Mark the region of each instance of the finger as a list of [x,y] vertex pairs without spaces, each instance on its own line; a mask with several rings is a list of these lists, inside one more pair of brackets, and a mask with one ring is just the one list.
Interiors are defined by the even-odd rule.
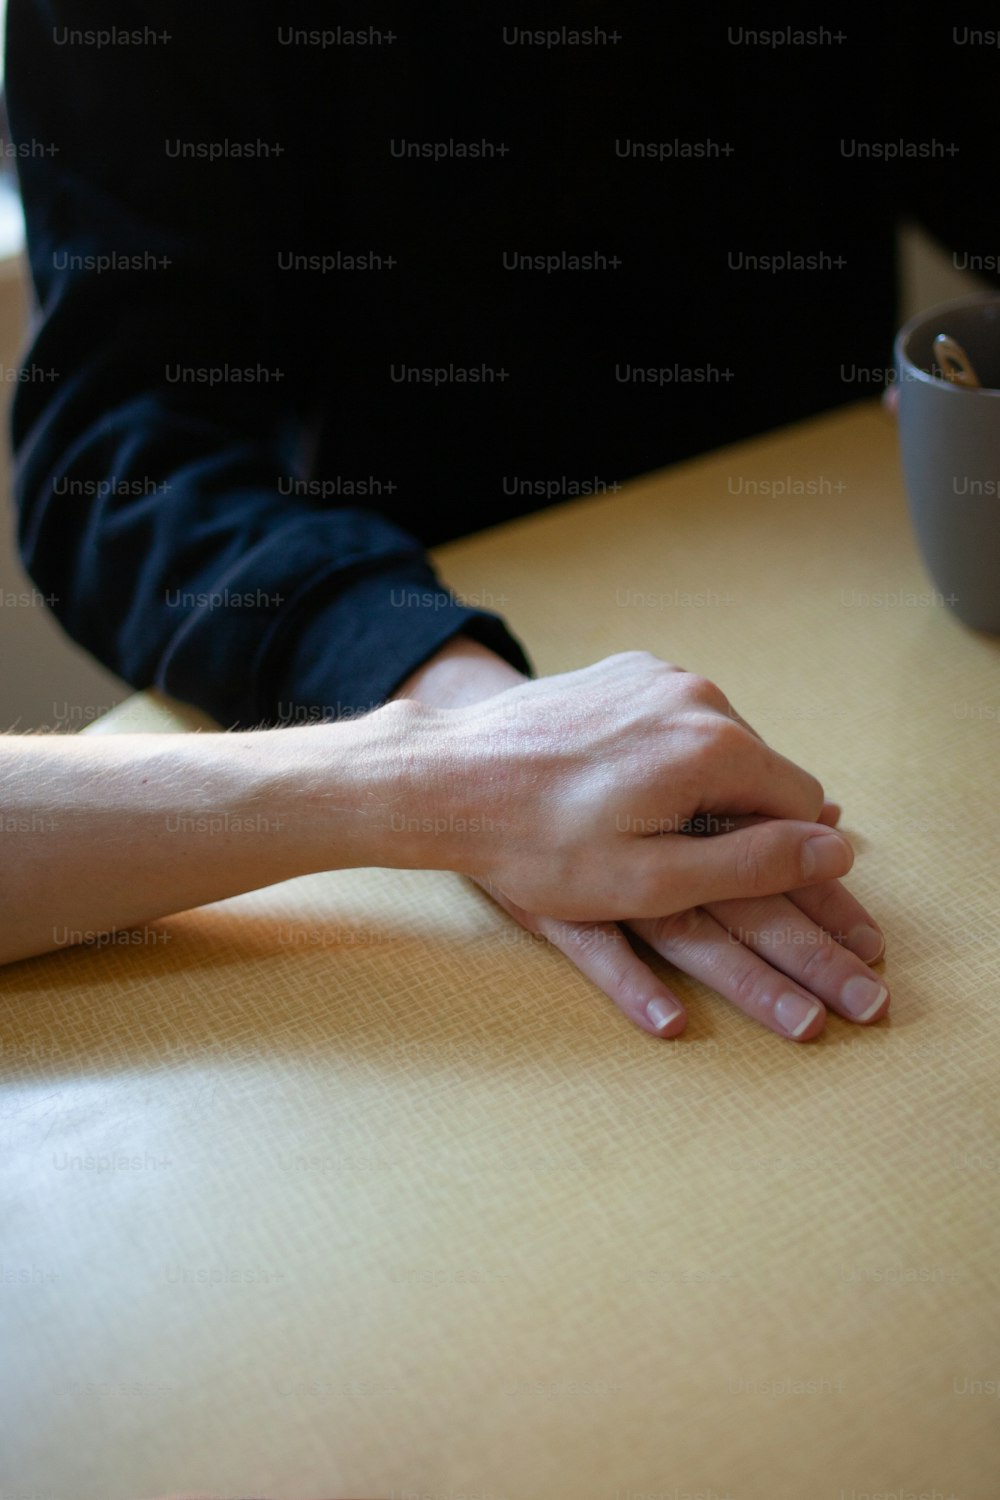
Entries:
[[641,1029],[662,1037],[676,1037],[686,1028],[687,1016],[679,1000],[635,952],[621,928],[615,923],[574,923],[531,914],[501,893],[486,879],[473,876],[473,880],[525,929],[543,936],[557,948]]
[[866,964],[878,963],[885,954],[885,938],[881,929],[863,905],[836,880],[787,892],[788,899],[810,919],[821,927],[839,943],[855,954]]
[[702,811],[763,814],[767,816],[815,820],[824,804],[823,790],[818,780],[803,768],[770,747],[756,729],[741,716],[721,689],[710,679],[672,667],[688,680],[693,701],[705,711],[704,724],[718,737],[720,717],[732,727],[731,735],[718,747],[729,751],[715,757],[709,772],[711,783],[706,783]]
[[[840,805],[825,798],[816,821],[834,828],[839,822],[843,810]],[[725,831],[752,826],[766,820],[760,815],[746,814],[728,819]],[[715,823],[721,823],[722,819],[716,818]]]
[[[867,964],[877,963],[885,954],[885,937],[879,925],[863,905],[836,880],[794,890],[785,893],[804,913]],[[838,804],[826,802],[820,816],[820,823],[833,827],[839,819],[841,810]],[[733,828],[737,829],[754,826],[762,820],[752,817],[729,819]]]
[[[752,814],[721,816],[717,814],[701,814],[687,821],[681,831],[703,833],[729,832],[754,825],[766,820],[762,815]],[[830,827],[836,827],[842,814],[841,805],[825,799],[816,821]]]
[[746,729],[730,717],[729,742],[706,768],[701,810],[814,821],[824,805],[823,787],[814,776],[767,745],[748,725]]
[[538,930],[642,1030],[661,1037],[677,1037],[687,1025],[686,1012],[674,993],[658,978],[632,947],[622,929],[615,923],[572,923],[550,918],[536,918]]
[[895,417],[898,413],[899,399],[899,389],[897,385],[888,385],[882,395],[882,404],[885,410]]
[[[816,820],[834,826],[839,820],[842,810],[839,804],[832,802],[828,799],[824,799],[823,806]],[[727,712],[732,718],[758,740],[766,744],[759,732],[746,720],[739,713],[730,703]]]
[[711,904],[707,909],[728,932],[730,940],[740,942],[846,1019],[866,1025],[882,1016],[889,1006],[889,988],[858,958],[787,898],[779,896],[752,902],[723,902]]
[[750,1017],[789,1040],[810,1041],[824,1030],[827,1013],[822,1003],[739,941],[731,941],[729,933],[707,911],[696,909],[666,917],[630,920],[628,926],[659,954],[691,976],[711,987]]
[[740,830],[701,838],[678,835],[652,836],[635,841],[628,850],[628,872],[620,897],[634,915],[652,917],[722,900],[779,894],[845,875],[853,863],[853,852],[846,839],[826,826],[789,820],[768,820]]

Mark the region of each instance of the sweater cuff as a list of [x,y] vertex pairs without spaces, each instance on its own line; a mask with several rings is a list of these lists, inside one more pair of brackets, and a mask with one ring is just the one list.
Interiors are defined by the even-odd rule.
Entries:
[[459,633],[469,636],[530,677],[535,673],[523,649],[498,615],[462,604],[440,584],[428,564],[417,558],[401,562],[397,569],[362,576],[331,590],[329,586],[311,593],[283,627],[282,638],[271,651],[268,671],[261,683],[258,723],[289,725],[297,723],[357,717],[382,705],[415,670]]

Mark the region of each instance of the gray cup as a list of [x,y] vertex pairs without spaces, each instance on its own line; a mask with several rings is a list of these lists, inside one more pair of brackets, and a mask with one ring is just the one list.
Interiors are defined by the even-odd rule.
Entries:
[[[975,628],[1000,633],[1000,295],[977,294],[924,311],[905,324],[895,341],[895,367],[899,390],[898,418],[903,470],[912,520],[924,562],[939,592],[962,621]],[[942,332],[961,343],[983,388],[966,390],[940,375],[933,353],[933,339]]]

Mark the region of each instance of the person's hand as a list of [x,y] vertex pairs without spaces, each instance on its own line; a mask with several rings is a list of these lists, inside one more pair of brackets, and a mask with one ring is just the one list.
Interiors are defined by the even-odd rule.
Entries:
[[[428,786],[425,824],[441,834],[439,846],[419,849],[420,863],[477,875],[500,895],[523,909],[571,921],[667,916],[707,902],[774,895],[846,874],[854,858],[848,841],[818,820],[825,799],[817,779],[768,747],[737,715],[716,685],[641,651],[612,656],[585,669],[532,681],[466,707],[410,721],[409,729],[417,758],[436,756],[436,773]],[[714,833],[712,837],[690,837],[693,829]],[[733,815],[750,826],[730,825]]]
[[[761,900],[718,902],[704,908],[629,922],[628,927],[681,969],[702,979],[781,1034],[808,1041],[824,1028],[827,1005],[852,1019],[872,1020],[884,1013],[888,999],[883,985],[862,960],[875,962],[885,946],[880,932],[864,908],[834,880]],[[512,901],[486,876],[478,881],[526,930],[546,936],[641,1028],[667,1038],[678,1035],[687,1023],[681,1004],[633,948],[620,925],[607,921],[574,922],[538,915]],[[479,645],[458,638],[409,680],[400,694],[452,706],[476,701],[524,681],[520,674]],[[817,815],[819,823],[833,825],[840,810],[825,802]]]
[[[864,1025],[884,1016],[889,1004],[888,988],[869,966],[884,954],[884,938],[863,906],[836,880],[778,896],[713,903],[667,917],[641,919],[628,922],[574,923],[536,916],[490,892],[520,925],[552,943],[642,1030],[666,1038],[678,1037],[686,1028],[687,1015],[676,993],[658,977],[629,940],[638,938],[682,972],[700,980],[756,1020],[781,1035],[797,1041],[812,1040],[824,1030],[828,1011]],[[833,825],[840,810],[826,803],[821,818]]]

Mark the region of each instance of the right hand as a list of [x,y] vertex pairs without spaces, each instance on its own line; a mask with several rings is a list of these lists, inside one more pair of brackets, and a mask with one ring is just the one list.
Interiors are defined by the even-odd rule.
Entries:
[[[844,876],[854,861],[849,842],[819,820],[825,800],[817,779],[770,748],[739,718],[715,684],[644,652],[627,652],[574,672],[534,680],[461,708],[427,712],[437,772],[425,788],[429,824],[442,831],[427,838],[413,863],[469,873],[510,904],[566,922],[663,917],[711,902],[779,894]],[[687,836],[693,819],[706,823],[709,837]],[[744,816],[763,820],[735,828],[730,819]]]

